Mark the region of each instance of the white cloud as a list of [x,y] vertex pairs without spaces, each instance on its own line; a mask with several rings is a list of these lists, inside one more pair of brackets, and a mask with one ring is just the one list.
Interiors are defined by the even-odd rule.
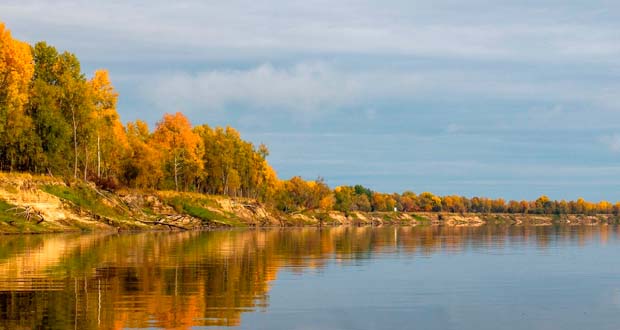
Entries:
[[[334,53],[377,55],[425,56],[493,60],[559,62],[609,61],[617,64],[620,50],[617,24],[608,22],[595,4],[576,9],[564,6],[522,4],[518,1],[496,4],[486,1],[468,1],[466,5],[448,0],[428,2],[424,1],[332,1],[320,0],[299,2],[274,0],[262,1],[104,1],[9,1],[0,5],[0,11],[16,34],[35,39],[47,38],[55,44],[99,58],[116,58],[131,55],[176,58],[202,58],[221,59],[308,54],[325,54]],[[617,5],[610,3],[605,6],[611,13]],[[579,21],[570,20],[578,9]]]
[[[278,66],[268,63],[245,69],[232,69],[220,68],[194,73],[183,72],[163,72],[143,76],[141,89],[143,99],[164,111],[182,111],[189,112],[244,108],[253,109],[260,112],[287,111],[305,116],[314,116],[345,108],[360,108],[360,114],[370,119],[376,118],[382,110],[381,102],[420,100],[424,101],[441,100],[447,97],[466,103],[470,101],[519,101],[540,102],[544,106],[524,109],[518,119],[522,125],[544,126],[555,123],[574,121],[575,114],[565,111],[564,104],[587,104],[597,109],[620,110],[620,94],[609,91],[620,90],[620,86],[590,81],[568,81],[561,79],[532,80],[528,77],[502,76],[493,71],[476,70],[408,69],[403,70],[362,68],[349,69],[326,62],[299,62],[291,66]],[[580,125],[585,122],[579,118],[576,123]],[[455,132],[455,127],[449,128],[448,132]],[[502,109],[497,109],[498,113],[507,113]],[[420,112],[428,111],[424,109],[415,109]],[[409,111],[405,107],[400,111]]]
[[268,63],[245,70],[220,69],[193,74],[181,73],[163,74],[150,80],[143,88],[144,96],[158,106],[169,109],[179,107],[189,110],[200,108],[207,110],[219,109],[240,105],[265,111],[276,110],[285,110],[306,113],[322,112],[344,107],[359,105],[366,101],[378,98],[400,97],[407,92],[415,90],[420,81],[414,74],[404,73],[368,72],[345,72],[324,63],[301,63],[288,68],[277,68]]
[[[542,191],[533,191],[531,182],[543,182],[550,173],[549,183],[575,182],[575,174],[583,173],[582,183],[618,179],[615,157],[601,154],[603,144],[615,152],[620,152],[620,134],[615,134],[620,108],[620,84],[617,78],[620,65],[620,3],[616,0],[581,1],[397,0],[320,0],[298,1],[274,0],[177,0],[94,1],[86,0],[0,0],[2,19],[17,37],[31,42],[41,40],[76,53],[86,71],[107,66],[120,93],[119,110],[124,118],[141,118],[153,121],[164,112],[185,111],[195,123],[206,122],[215,125],[231,124],[247,132],[291,131],[336,132],[345,136],[327,137],[321,141],[278,136],[266,139],[282,171],[299,175],[301,164],[308,163],[307,173],[346,177],[361,163],[358,179],[390,171],[396,178],[390,183],[381,178],[374,179],[377,186],[411,188],[410,183],[427,180],[427,189],[443,187],[451,193],[457,192],[450,180],[466,180],[465,174],[474,174],[470,180],[487,180],[501,189],[501,178],[518,176],[521,187],[509,189],[534,197]],[[311,163],[314,158],[348,160],[339,173]],[[377,132],[421,134],[417,139],[401,136],[377,142]],[[585,157],[598,165],[592,170],[557,170],[571,165],[579,167]],[[482,164],[437,164],[437,160],[460,161],[474,159]],[[614,196],[615,190],[596,187],[589,193]],[[606,135],[597,148],[592,146],[592,136]],[[523,165],[526,161],[546,167],[539,171]],[[290,166],[292,159],[300,159],[313,158]],[[384,163],[372,166],[374,159]],[[574,192],[583,193],[577,185]]]

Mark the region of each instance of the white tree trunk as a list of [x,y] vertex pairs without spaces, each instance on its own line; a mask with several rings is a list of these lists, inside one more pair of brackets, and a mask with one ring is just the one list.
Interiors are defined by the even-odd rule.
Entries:
[[77,178],[78,168],[78,157],[77,136],[77,124],[75,116],[75,111],[72,107],[72,112],[73,132],[74,152],[74,178]]
[[178,190],[178,158],[176,154],[176,152],[174,156],[174,161],[173,166],[174,172],[175,188],[177,192]]
[[101,159],[100,140],[100,135],[98,131],[97,133],[97,178],[100,179],[101,177]]
[[84,181],[87,181],[87,174],[88,158],[88,154],[87,145],[85,145],[84,148],[85,153],[84,170]]

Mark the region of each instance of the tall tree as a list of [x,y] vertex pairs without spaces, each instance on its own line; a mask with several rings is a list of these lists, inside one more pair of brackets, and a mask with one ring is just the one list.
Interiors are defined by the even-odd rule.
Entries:
[[[81,73],[79,61],[75,55],[65,52],[59,57],[59,63],[64,69],[60,76],[61,92],[61,109],[72,126],[72,135],[74,163],[73,172],[76,179],[78,175],[78,162],[80,155],[79,148],[83,145],[85,149],[84,157],[87,157],[87,143],[89,136],[92,131],[92,123],[89,119],[91,110],[87,94],[88,92],[85,76]],[[87,159],[83,161],[86,174]]]
[[12,38],[10,31],[6,29],[4,24],[0,22],[0,165],[5,165],[11,170],[17,166],[24,170],[29,162],[28,156],[34,151],[28,149],[33,143],[33,135],[31,134],[32,122],[25,112],[25,106],[28,100],[29,85],[34,73],[33,57],[28,44]]
[[95,132],[94,137],[94,141],[96,153],[96,176],[100,181],[104,175],[106,178],[115,177],[120,173],[120,160],[126,157],[129,147],[125,132],[116,110],[116,106],[118,95],[111,83],[107,70],[96,70],[92,79],[87,82],[90,90],[90,96],[93,108],[92,114]]
[[39,42],[33,48],[35,67],[28,112],[32,118],[41,149],[40,168],[49,172],[62,173],[68,172],[69,166],[67,156],[71,154],[70,142],[71,138],[71,127],[64,117],[60,107],[60,86],[57,72],[59,68],[57,64],[59,55],[56,49],[43,42]]
[[138,120],[139,121],[126,123],[126,134],[130,148],[130,152],[124,160],[124,179],[126,184],[133,187],[142,188],[156,188],[164,175],[163,170],[163,158],[162,154],[157,147],[153,146],[150,132],[146,123]]
[[184,180],[184,189],[187,189],[188,185],[203,168],[203,164],[201,160],[204,151],[202,142],[199,136],[194,132],[188,119],[182,113],[178,112],[175,114],[165,114],[161,121],[159,121],[153,135],[153,142],[160,147],[164,154],[167,167],[172,173],[175,189],[179,191],[179,176]]
[[269,195],[274,193],[277,179],[275,173],[266,160],[269,152],[266,146],[261,145],[257,148],[250,142],[242,140],[239,133],[231,127],[222,128],[218,127],[214,129],[205,124],[195,127],[194,131],[202,140],[205,152],[202,160],[204,168],[200,180],[198,191],[217,194],[240,195],[246,197],[258,198],[263,200],[267,199]]
[[[33,119],[35,127],[45,158],[43,162],[48,170],[54,170],[64,172],[72,172],[73,176],[77,178],[80,155],[80,149],[87,149],[87,143],[92,132],[92,120],[90,120],[92,109],[86,80],[80,69],[80,64],[76,56],[67,52],[59,54],[55,48],[39,41],[34,47],[35,70],[29,112]],[[68,162],[67,154],[72,155],[72,161]],[[86,169],[86,159],[83,163]],[[85,151],[84,156],[88,155]]]

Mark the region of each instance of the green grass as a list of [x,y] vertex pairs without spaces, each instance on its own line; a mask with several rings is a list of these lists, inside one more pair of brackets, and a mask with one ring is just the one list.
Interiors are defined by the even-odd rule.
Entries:
[[14,205],[12,205],[2,200],[0,200],[0,221],[8,223],[17,222],[15,221],[26,220],[22,217],[14,215],[14,211],[7,211],[10,209],[14,207]]
[[399,213],[395,212],[377,212],[371,215],[374,215],[372,216],[380,217],[382,218],[384,222],[393,224],[404,223],[408,221],[400,218],[399,217]]
[[164,198],[165,202],[179,213],[183,213],[202,220],[203,222],[235,227],[239,227],[246,226],[235,214],[222,211],[222,213],[213,211],[207,208],[210,207],[220,207],[217,202],[206,197],[192,196],[188,194],[179,194],[172,197]]
[[15,233],[38,233],[46,231],[46,227],[43,223],[37,224],[35,220],[27,220],[24,216],[15,214],[24,210],[18,209],[12,210],[15,206],[6,202],[7,201],[0,200],[0,232]]
[[46,185],[41,188],[46,192],[65,200],[69,201],[78,207],[86,211],[91,211],[92,213],[107,216],[123,216],[120,212],[114,208],[102,203],[101,198],[95,191],[90,188],[83,185],[78,185],[71,187],[59,185]]
[[[82,212],[86,212],[94,218],[101,217],[115,221],[113,225],[124,228],[131,225],[131,216],[127,211],[120,207],[115,206],[105,199],[91,187],[83,184],[77,184],[72,186],[56,185],[46,185],[42,187],[44,191],[70,202]],[[203,222],[235,227],[244,226],[244,223],[234,214],[226,212],[219,213],[208,209],[208,207],[214,208],[220,205],[217,202],[206,197],[196,196],[189,194],[175,194],[171,196],[163,197],[164,202],[173,208],[180,214],[186,214],[202,220]],[[148,216],[153,216],[156,214],[150,209],[146,208],[142,210]]]
[[[111,225],[117,226],[123,228],[131,228],[134,226],[129,214],[121,208],[109,205],[110,201],[105,201],[104,198],[87,185],[79,184],[73,186],[55,185],[46,185],[42,186],[42,190],[59,198],[70,202],[81,212],[85,212],[94,219],[105,218],[112,221]],[[90,228],[80,228],[87,231]]]
[[421,216],[417,214],[412,214],[411,216],[418,222],[426,223],[430,223],[431,221],[430,219],[423,216]]

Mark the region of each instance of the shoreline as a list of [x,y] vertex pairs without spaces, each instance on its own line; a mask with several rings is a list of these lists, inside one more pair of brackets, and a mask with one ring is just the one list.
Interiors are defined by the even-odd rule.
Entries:
[[389,223],[376,225],[377,224],[332,224],[320,226],[321,225],[297,225],[275,226],[247,226],[229,227],[225,226],[217,227],[193,228],[172,230],[152,228],[120,230],[113,228],[90,230],[70,229],[59,231],[26,231],[20,232],[0,231],[0,236],[17,236],[24,235],[28,236],[32,235],[36,236],[41,235],[82,234],[129,234],[152,233],[168,233],[191,232],[207,232],[237,230],[272,230],[277,229],[284,230],[305,229],[312,228],[316,229],[337,228],[376,228],[387,227],[402,228],[425,227],[437,227],[474,228],[484,226],[525,227],[576,226],[607,226],[620,225],[620,222],[599,222],[595,223],[573,222],[556,222],[534,223],[491,223],[484,222],[476,224],[463,223],[459,224],[436,223],[424,224]]
[[425,212],[368,212],[354,211],[348,212],[313,210],[291,213],[283,213],[252,199],[169,191],[147,191],[123,189],[113,192],[101,190],[93,184],[77,181],[68,183],[52,177],[21,174],[0,173],[0,234],[67,233],[100,232],[187,231],[205,231],[224,228],[278,228],[301,227],[370,226],[394,225],[401,226],[438,225],[453,226],[479,226],[485,224],[520,225],[543,225],[566,224],[589,225],[605,223],[610,224],[620,223],[620,217],[612,214],[584,215],[576,214],[549,215],[545,214],[474,213]]

